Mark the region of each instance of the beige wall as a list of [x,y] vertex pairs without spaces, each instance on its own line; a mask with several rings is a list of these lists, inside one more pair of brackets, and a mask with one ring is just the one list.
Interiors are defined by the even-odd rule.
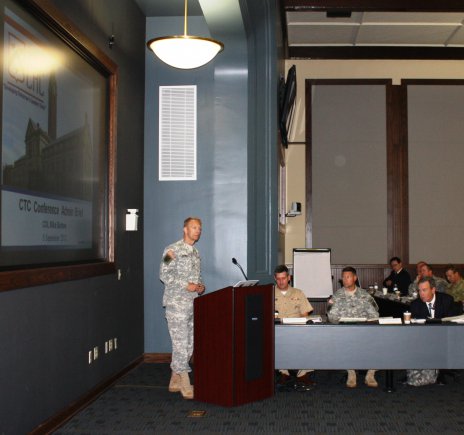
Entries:
[[301,202],[302,208],[302,215],[293,217],[287,217],[286,224],[282,227],[284,235],[285,255],[285,264],[293,264],[293,248],[305,248],[305,218],[306,214],[305,193],[305,145],[290,145],[286,151],[287,179],[287,187],[286,191],[287,203],[286,211],[290,210],[291,202]]
[[[295,117],[289,138],[290,142],[303,142],[305,138],[304,106],[305,96],[305,79],[309,78],[318,79],[365,79],[372,78],[391,79],[394,84],[401,84],[401,79],[464,79],[464,61],[387,60],[286,60],[286,70],[295,63],[297,70],[297,93]],[[282,240],[284,244],[285,262],[291,265],[293,248],[305,247],[305,196],[304,145],[289,145],[286,155],[287,169],[287,211],[292,201],[298,201],[302,203],[302,215],[294,218],[288,218],[285,226],[280,228],[286,233]]]

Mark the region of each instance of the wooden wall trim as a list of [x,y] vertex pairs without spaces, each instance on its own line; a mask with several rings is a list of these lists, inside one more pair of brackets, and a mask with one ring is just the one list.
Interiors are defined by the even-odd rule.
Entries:
[[388,240],[387,244],[388,258],[399,256],[406,265],[409,261],[409,225],[408,170],[408,151],[407,118],[406,87],[389,85],[387,89],[387,191],[387,228]]
[[[379,287],[382,287],[382,283],[385,278],[390,272],[390,266],[385,264],[364,265],[358,264],[353,264],[349,265],[356,269],[358,278],[360,282],[362,288],[367,288],[369,285],[377,283]],[[340,282],[342,275],[342,269],[348,265],[342,264],[344,265],[332,265],[331,268],[333,279],[333,290],[335,291],[341,287]]]
[[312,186],[313,182],[312,171],[312,88],[313,82],[307,79],[305,82],[305,143],[306,141],[305,150],[305,208],[306,212],[305,221],[305,247],[312,247],[312,240],[313,236],[312,231]]
[[99,384],[90,390],[85,394],[51,417],[30,432],[31,435],[38,435],[49,434],[55,431],[80,411],[86,407],[100,396],[104,392],[108,389],[118,380],[143,362],[143,355],[136,359],[127,366],[109,378]]
[[73,280],[85,279],[97,276],[116,273],[116,268],[114,263],[106,262],[101,262],[97,263],[88,263],[76,265],[48,267],[29,269],[22,269],[0,272],[0,292],[22,288],[56,283]]
[[144,356],[144,363],[170,363],[171,361],[171,353],[145,353]]
[[365,59],[369,60],[376,59],[391,60],[391,59],[414,60],[462,60],[464,57],[464,50],[460,47],[424,47],[412,46],[396,47],[374,46],[343,46],[338,47],[334,46],[292,46],[288,48],[289,59],[339,59],[337,60]]
[[425,1],[409,0],[282,0],[285,11],[301,10],[316,11],[324,11],[330,9],[348,9],[352,11],[373,11],[410,12],[414,11],[419,12],[460,12],[464,11],[464,5],[461,0],[429,0]]
[[[357,275],[362,288],[366,288],[370,285],[377,283],[380,288],[384,279],[390,274],[391,270],[390,266],[387,264],[374,264],[370,265],[362,264],[349,264],[357,270]],[[339,280],[341,280],[342,269],[348,265],[342,264],[332,264],[331,269],[333,280],[333,287],[334,291],[340,288]],[[430,264],[433,270],[434,275],[445,279],[445,271],[449,264]],[[416,276],[416,265],[403,262],[403,266],[409,273],[413,281]],[[454,264],[455,267],[462,272],[464,272],[464,264]]]
[[82,279],[115,272],[114,260],[115,256],[115,194],[116,172],[117,101],[118,67],[116,63],[88,37],[78,29],[68,17],[50,0],[21,0],[19,3],[52,32],[59,37],[94,68],[102,73],[108,80],[108,152],[108,168],[101,173],[107,178],[107,191],[104,197],[107,201],[101,201],[101,215],[107,218],[107,223],[99,237],[103,240],[99,256],[103,261],[94,263],[91,258],[86,262],[73,265],[57,264],[49,268],[46,264],[42,267],[25,265],[22,269],[13,267],[8,270],[0,270],[0,291],[12,290],[25,287],[42,285],[71,280]]

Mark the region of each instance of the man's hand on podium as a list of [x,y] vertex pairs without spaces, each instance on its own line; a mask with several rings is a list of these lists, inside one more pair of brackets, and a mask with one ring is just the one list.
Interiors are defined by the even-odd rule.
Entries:
[[189,283],[187,287],[187,291],[192,292],[197,292],[198,294],[202,294],[205,290],[205,286],[202,284]]

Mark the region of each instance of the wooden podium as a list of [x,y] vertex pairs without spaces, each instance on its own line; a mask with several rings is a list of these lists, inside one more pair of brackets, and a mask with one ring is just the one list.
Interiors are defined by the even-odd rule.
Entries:
[[271,397],[274,393],[274,304],[273,285],[246,287],[228,287],[195,299],[194,306],[194,399],[200,401],[225,406],[235,406]]

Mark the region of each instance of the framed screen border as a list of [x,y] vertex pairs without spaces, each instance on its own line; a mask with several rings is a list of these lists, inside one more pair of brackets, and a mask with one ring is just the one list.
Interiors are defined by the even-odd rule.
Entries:
[[82,58],[93,68],[106,78],[108,94],[106,112],[107,116],[106,123],[107,151],[106,182],[101,183],[105,191],[106,200],[100,211],[100,218],[105,221],[100,225],[99,244],[99,250],[102,254],[102,259],[92,259],[81,261],[77,264],[63,263],[54,263],[50,265],[36,265],[13,266],[13,268],[0,271],[0,292],[14,289],[86,278],[115,272],[114,256],[115,226],[115,166],[116,144],[117,92],[117,65],[102,51],[48,0],[15,0],[11,2],[21,7],[24,11],[56,35],[72,50]]

